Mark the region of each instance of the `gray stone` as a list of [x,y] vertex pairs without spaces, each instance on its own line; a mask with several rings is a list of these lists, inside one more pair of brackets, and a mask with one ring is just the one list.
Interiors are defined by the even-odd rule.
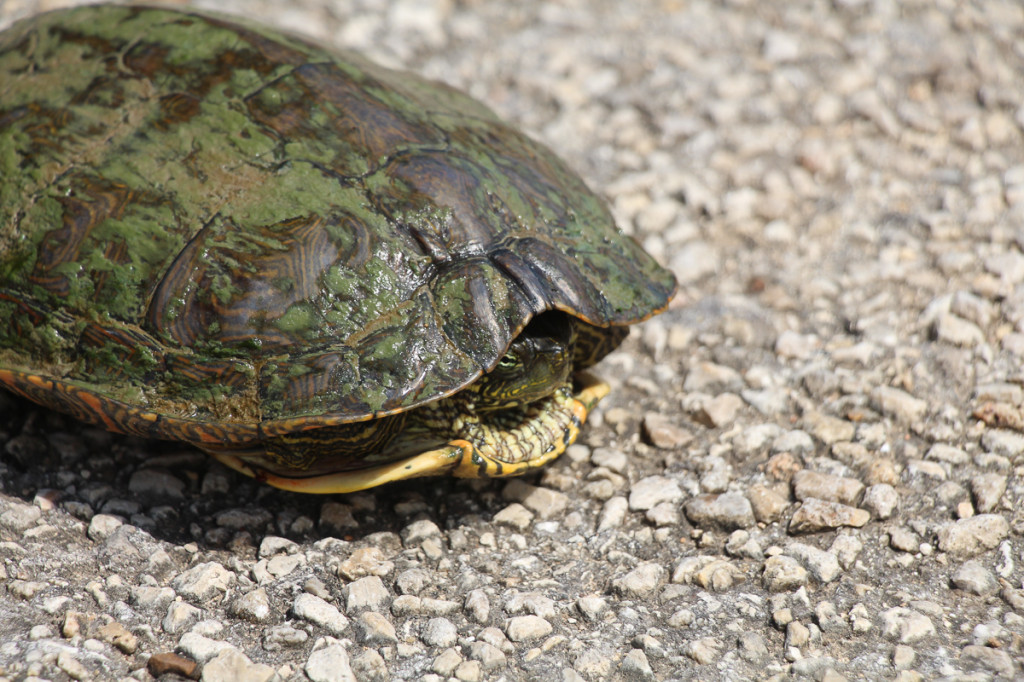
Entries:
[[367,576],[351,583],[345,588],[346,600],[346,612],[351,613],[366,609],[378,611],[385,611],[392,597],[379,576]]
[[690,499],[684,507],[687,518],[694,524],[700,527],[714,527],[729,531],[744,528],[752,528],[755,524],[755,520],[752,505],[746,497],[737,493],[726,493],[718,495],[712,494],[703,495]]
[[628,510],[628,500],[624,497],[616,496],[607,500],[603,506],[599,516],[597,530],[599,533],[617,528],[621,526]]
[[871,393],[871,400],[874,408],[904,423],[914,423],[919,421],[926,415],[928,408],[926,401],[916,398],[902,390],[886,386],[878,386]]
[[639,565],[624,576],[612,580],[612,587],[617,593],[629,598],[646,598],[662,585],[666,577],[666,570],[658,563],[644,563]]
[[631,511],[645,511],[665,502],[674,503],[683,499],[683,493],[676,481],[664,476],[650,476],[634,483],[631,487],[628,503]]
[[794,495],[797,499],[802,501],[813,498],[854,506],[864,490],[864,486],[859,480],[811,471],[805,469],[795,473],[792,480]]
[[306,661],[303,670],[311,682],[356,682],[357,678],[351,668],[350,658],[346,649],[340,642],[329,641],[326,645],[312,652]]
[[471,660],[478,661],[481,665],[482,669],[486,672],[503,668],[507,665],[507,656],[496,646],[487,642],[471,642],[468,647],[468,655]]
[[212,639],[195,632],[186,632],[178,641],[177,649],[196,662],[204,663],[212,659],[224,650],[235,649],[230,643]]
[[253,662],[241,652],[233,648],[229,648],[220,652],[203,666],[202,677],[202,682],[268,682],[275,674],[275,669],[267,665]]
[[185,631],[200,620],[203,614],[202,610],[185,602],[174,602],[169,604],[165,617],[161,620],[161,626],[164,631],[170,634],[174,634]]
[[533,513],[529,511],[526,507],[517,502],[513,502],[494,515],[493,520],[495,524],[512,528],[519,531],[523,531],[530,527],[533,519]]
[[1008,477],[1004,475],[995,473],[986,473],[971,477],[970,486],[975,508],[979,513],[987,513],[993,511],[999,504],[1007,489]]
[[217,562],[206,562],[197,565],[178,575],[171,584],[178,594],[200,605],[223,598],[227,591],[236,581],[236,575]]
[[907,528],[902,526],[897,526],[889,529],[890,542],[889,543],[892,548],[903,552],[912,553],[917,553],[920,549],[920,539],[914,532]]
[[135,471],[129,479],[128,488],[135,496],[152,504],[158,501],[171,503],[183,500],[186,486],[182,480],[168,471],[157,469],[143,468]]
[[597,595],[588,595],[579,598],[576,603],[577,608],[586,620],[593,622],[599,620],[608,609],[607,603],[604,598]]
[[568,506],[569,498],[565,493],[542,487],[530,485],[519,479],[511,479],[505,486],[502,492],[503,497],[519,502],[543,519],[551,519],[563,514]]
[[505,631],[509,639],[514,642],[518,642],[531,641],[549,635],[553,629],[552,625],[545,619],[534,615],[527,615],[510,618],[505,625]]
[[384,659],[376,650],[371,649],[367,649],[350,661],[350,665],[355,678],[360,682],[389,682],[392,678],[388,671],[387,665]]
[[989,451],[1011,458],[1016,457],[1024,453],[1024,435],[1018,432],[1000,429],[988,429],[982,435],[982,445]]
[[458,631],[455,625],[449,620],[445,618],[433,618],[428,621],[424,627],[420,637],[428,646],[439,648],[445,648],[453,646],[458,641]]
[[490,602],[485,592],[481,589],[476,589],[469,592],[467,595],[464,607],[468,618],[473,621],[479,623],[485,623],[489,620],[490,606]]
[[640,649],[631,649],[623,658],[619,667],[620,672],[625,679],[630,680],[651,680],[655,679],[654,673],[644,652]]
[[830,583],[840,575],[841,571],[838,559],[834,554],[803,543],[790,543],[785,548],[785,553],[797,559],[819,583]]
[[961,650],[960,663],[966,671],[980,670],[996,675],[1001,679],[1016,679],[1018,675],[1018,669],[1012,657],[1005,651],[985,646],[975,645],[968,645]]
[[296,617],[323,628],[334,635],[340,635],[348,627],[348,620],[335,606],[320,598],[308,593],[301,593],[295,599],[290,612]]
[[952,576],[952,585],[958,589],[974,594],[983,596],[995,593],[1000,588],[995,577],[982,563],[972,560],[963,563]]
[[229,607],[229,612],[236,616],[255,623],[266,622],[271,616],[270,603],[268,593],[262,587],[251,591],[234,600]]
[[373,647],[391,645],[398,641],[394,625],[382,614],[372,611],[367,611],[360,614],[354,621],[360,643]]
[[768,558],[765,562],[762,580],[764,587],[771,592],[778,592],[795,590],[807,584],[808,572],[795,558],[779,555]]
[[939,550],[960,556],[973,556],[996,547],[1009,534],[1009,526],[1006,520],[1001,516],[993,514],[983,514],[946,524],[938,530],[938,544]]
[[890,518],[898,505],[899,497],[895,488],[891,484],[881,483],[867,487],[861,502],[861,506],[880,520],[884,520]]
[[901,607],[895,607],[881,613],[882,633],[886,638],[898,640],[901,644],[911,644],[935,634],[935,626],[927,616],[912,609]]
[[280,651],[287,648],[296,648],[304,646],[309,637],[308,633],[301,629],[296,628],[290,625],[272,626],[263,632],[263,649],[269,652],[273,652]]
[[[34,505],[11,502],[7,502],[7,509],[0,514],[0,527],[6,528],[15,532],[22,532],[37,524],[42,515],[41,509]],[[91,538],[95,540],[100,538]]]

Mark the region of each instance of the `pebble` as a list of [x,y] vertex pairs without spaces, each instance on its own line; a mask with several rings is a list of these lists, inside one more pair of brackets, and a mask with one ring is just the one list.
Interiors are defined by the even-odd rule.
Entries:
[[744,384],[742,377],[737,371],[729,367],[709,362],[699,362],[691,367],[684,380],[683,391],[690,393],[707,393],[712,394],[724,391],[737,392],[743,388]]
[[533,513],[520,503],[515,502],[510,504],[494,515],[493,520],[495,524],[512,528],[519,531],[523,531],[530,527],[534,517]]
[[364,547],[355,550],[348,558],[340,563],[338,567],[338,575],[348,581],[353,581],[371,575],[382,577],[390,574],[394,567],[394,563],[388,560],[383,551],[377,547]]
[[205,562],[197,565],[179,574],[170,584],[178,594],[200,605],[222,598],[236,581],[236,575],[217,562]]
[[1009,524],[1002,516],[993,514],[983,514],[945,524],[938,529],[938,546],[941,551],[960,556],[974,556],[988,550],[994,549],[1009,534]]
[[[393,678],[389,674],[386,662],[378,652],[372,649],[367,649],[350,661],[350,666],[355,680],[370,682],[387,682]],[[348,682],[351,678],[344,677],[344,668],[339,667],[334,670],[335,677],[344,682]]]
[[934,324],[934,334],[939,341],[956,346],[971,348],[985,343],[985,334],[976,324],[950,313],[939,315]]
[[357,678],[352,670],[349,655],[344,645],[336,641],[328,641],[324,646],[315,649],[308,657],[303,668],[305,675],[313,682],[355,682]]
[[550,622],[539,616],[533,615],[511,617],[505,624],[505,632],[510,640],[514,642],[518,642],[531,641],[548,635],[552,632],[553,628]]
[[994,473],[986,473],[975,476],[970,479],[970,487],[975,509],[981,513],[988,513],[994,511],[1007,489],[1008,479],[1005,475]]
[[666,578],[666,571],[660,564],[650,562],[641,564],[626,574],[612,581],[612,587],[615,592],[627,598],[643,599],[650,595],[663,584]]
[[630,680],[652,680],[656,678],[646,655],[641,649],[632,649],[623,657],[619,667],[620,672],[625,679]]
[[624,497],[616,496],[607,500],[603,506],[598,519],[597,532],[602,532],[614,529],[620,527],[623,523],[629,507],[628,500]]
[[530,485],[519,479],[511,479],[502,490],[503,497],[517,501],[535,513],[542,519],[549,519],[554,518],[564,513],[569,503],[569,497],[564,493],[547,488]]
[[246,620],[257,623],[266,621],[271,617],[270,601],[267,592],[262,587],[251,591],[233,601],[229,608],[231,613]]
[[774,592],[791,591],[807,585],[808,572],[797,560],[791,557],[779,555],[770,557],[765,562],[762,577],[762,583],[767,591]]
[[975,670],[980,669],[997,676],[1001,679],[1014,679],[1019,675],[1018,668],[1013,659],[1007,652],[989,647],[976,645],[968,645],[961,650],[960,659],[961,665],[968,670]]
[[708,665],[718,660],[722,646],[721,641],[713,637],[706,637],[689,642],[684,648],[684,653],[700,665]]
[[446,648],[454,645],[458,638],[458,631],[455,625],[449,620],[445,618],[433,618],[428,620],[424,627],[420,637],[425,643],[432,647],[441,648]]
[[481,589],[470,590],[465,601],[465,608],[467,616],[472,620],[478,623],[485,623],[489,620],[490,606],[490,602],[485,592]]
[[815,411],[808,411],[803,416],[804,429],[812,435],[827,445],[831,445],[837,442],[853,440],[855,433],[855,425],[847,421]]
[[[42,512],[40,508],[34,505],[15,503],[7,503],[7,509],[0,514],[0,526],[16,532],[22,532],[30,528],[36,524],[42,516]],[[91,538],[95,540],[99,538]]]
[[799,501],[804,501],[810,498],[840,503],[846,505],[855,505],[861,496],[865,487],[861,482],[855,479],[806,470],[797,471],[792,480],[794,495]]
[[797,559],[819,583],[829,583],[836,579],[841,573],[841,569],[838,559],[835,554],[825,551],[804,543],[789,543],[785,548],[785,554]]
[[159,469],[143,468],[135,471],[129,479],[128,488],[133,494],[140,498],[152,502],[174,503],[183,500],[186,487],[183,481],[168,471]]
[[878,386],[871,393],[871,401],[874,408],[885,414],[905,423],[914,423],[923,419],[927,412],[928,408],[927,402],[910,395],[906,392],[896,388],[885,386]]
[[365,611],[357,616],[354,621],[359,641],[365,645],[373,647],[391,645],[398,641],[394,625],[382,614],[372,611]]
[[116,530],[122,526],[123,522],[117,517],[105,514],[96,514],[91,518],[87,532],[87,536],[92,540],[96,542],[103,542],[112,536]]
[[788,500],[771,488],[760,484],[755,484],[748,489],[747,495],[752,511],[757,522],[767,524],[776,522],[788,506]]
[[150,656],[145,667],[155,679],[167,674],[177,675],[185,678],[196,678],[198,671],[198,663],[171,652],[159,652]]
[[287,648],[296,648],[304,646],[309,637],[308,633],[303,630],[287,625],[268,627],[264,632],[262,643],[264,649],[269,652],[280,651]]
[[306,593],[302,593],[297,596],[292,604],[291,613],[296,617],[323,628],[332,634],[339,635],[348,627],[348,619],[340,612],[338,608],[319,597]]
[[695,497],[686,502],[684,508],[686,515],[690,522],[699,527],[713,527],[728,531],[745,528],[752,528],[755,524],[755,519],[751,502],[744,496],[738,493],[726,493],[724,494],[708,494]]
[[578,599],[576,603],[577,609],[586,620],[591,621],[597,621],[607,612],[608,608],[606,600],[602,597],[598,595],[586,595]]
[[889,529],[889,543],[892,548],[902,552],[915,553],[919,551],[920,547],[920,539],[917,534],[905,527],[901,526],[897,526]]
[[999,588],[995,575],[978,561],[970,560],[962,564],[953,575],[951,581],[954,587],[969,593],[984,596],[995,593]]
[[880,520],[885,520],[891,517],[899,504],[899,495],[894,487],[886,483],[871,485],[865,489],[861,504],[863,508]]
[[187,632],[179,639],[177,647],[181,652],[193,660],[203,664],[210,660],[225,650],[236,648],[227,642],[209,638],[196,632]]
[[377,611],[385,611],[391,600],[391,595],[379,576],[367,576],[351,583],[345,587],[346,605],[346,612],[351,613],[367,609]]
[[930,618],[915,610],[903,607],[897,607],[886,610],[880,614],[883,636],[890,639],[895,639],[904,644],[912,644],[935,634],[935,627]]
[[202,682],[268,682],[275,674],[275,669],[267,665],[253,662],[239,650],[232,648],[227,648],[203,666]]
[[1024,434],[1013,431],[998,429],[989,429],[984,432],[981,439],[982,444],[987,450],[1006,457],[1014,458],[1024,453]]
[[691,442],[694,438],[693,433],[680,426],[667,417],[656,413],[648,413],[644,415],[641,427],[643,440],[660,449],[671,449],[680,448]]
[[638,481],[631,486],[630,494],[628,500],[630,511],[645,511],[663,503],[676,503],[683,499],[684,495],[676,481],[664,476],[650,476]]
[[734,421],[739,411],[744,406],[744,400],[738,395],[726,392],[705,400],[700,401],[699,406],[692,414],[693,418],[698,422],[709,428],[719,428],[726,427]]
[[804,501],[794,513],[787,528],[791,534],[811,533],[838,528],[843,526],[860,527],[866,524],[870,519],[870,515],[867,511],[834,502],[829,502],[812,498]]

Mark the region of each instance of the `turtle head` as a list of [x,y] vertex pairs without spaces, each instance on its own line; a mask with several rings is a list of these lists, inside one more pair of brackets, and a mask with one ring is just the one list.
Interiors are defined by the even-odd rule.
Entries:
[[482,376],[474,385],[477,398],[476,407],[480,410],[504,409],[528,404],[551,395],[558,388],[565,384],[571,372],[576,335],[575,326],[566,314],[552,311],[535,317],[512,342],[504,355],[493,369]]

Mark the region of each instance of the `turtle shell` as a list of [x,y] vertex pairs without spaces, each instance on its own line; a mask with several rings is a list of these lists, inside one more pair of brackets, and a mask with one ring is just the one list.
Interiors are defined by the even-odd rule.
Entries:
[[448,87],[272,30],[207,14],[128,6],[92,6],[38,15],[0,33],[0,320],[0,383],[33,399],[117,431],[203,443],[243,444],[285,433],[397,413],[457,392],[496,364],[518,332],[538,313],[557,309],[597,328],[622,328],[665,308],[676,286],[673,277],[616,227],[605,204],[549,150],[499,121],[487,107]]

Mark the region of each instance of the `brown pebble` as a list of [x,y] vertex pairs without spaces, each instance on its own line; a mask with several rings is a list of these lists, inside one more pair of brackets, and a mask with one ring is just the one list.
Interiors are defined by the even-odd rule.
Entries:
[[115,621],[102,626],[98,631],[97,634],[101,640],[110,643],[125,654],[132,654],[137,650],[138,644],[138,638],[119,623]]
[[802,463],[796,456],[789,452],[782,452],[771,457],[766,464],[765,473],[775,480],[787,482],[792,479],[793,475],[802,468]]
[[147,664],[147,668],[151,675],[157,678],[168,673],[173,673],[187,678],[198,679],[199,675],[199,667],[196,662],[172,652],[164,652],[152,655]]
[[874,459],[869,465],[864,472],[864,480],[867,485],[886,484],[896,486],[899,482],[899,474],[895,463],[890,459]]
[[808,533],[834,529],[842,526],[857,527],[863,527],[870,519],[870,512],[834,502],[822,501],[814,498],[805,500],[801,506],[794,513],[787,530],[792,534]]
[[794,475],[792,480],[794,495],[798,500],[813,498],[842,503],[848,505],[856,504],[864,490],[864,486],[859,480],[806,470],[801,470]]
[[748,489],[747,496],[751,504],[755,518],[758,522],[766,524],[776,522],[788,505],[788,501],[784,496],[767,486],[759,484],[755,484]]

